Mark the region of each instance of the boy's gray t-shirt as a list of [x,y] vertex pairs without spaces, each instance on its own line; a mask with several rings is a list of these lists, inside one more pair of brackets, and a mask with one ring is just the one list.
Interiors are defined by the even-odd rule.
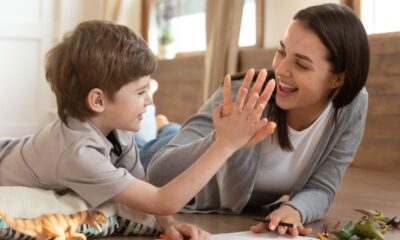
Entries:
[[144,179],[144,171],[139,159],[139,155],[133,132],[118,130],[112,131],[113,141],[108,140],[90,121],[83,122],[72,118],[68,118],[68,126],[58,120],[46,126],[36,134],[18,139],[0,139],[0,186],[23,186],[50,189],[61,191],[72,189],[84,199],[93,207],[97,206],[110,199],[125,189],[133,182],[135,178]]

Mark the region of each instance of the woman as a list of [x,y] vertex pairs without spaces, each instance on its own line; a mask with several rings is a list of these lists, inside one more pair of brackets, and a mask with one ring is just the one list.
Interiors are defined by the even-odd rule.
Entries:
[[[333,200],[338,185],[355,154],[363,135],[368,105],[368,96],[364,87],[369,70],[369,49],[367,37],[364,27],[352,10],[347,7],[336,4],[325,4],[310,7],[299,11],[294,17],[282,39],[275,55],[272,67],[275,73],[276,87],[276,102],[269,102],[264,111],[265,117],[276,122],[277,128],[273,134],[260,141],[265,136],[262,132],[255,135],[245,148],[237,151],[205,188],[185,207],[186,211],[204,212],[209,211],[240,213],[246,206],[271,204],[284,195],[289,195],[289,200],[274,205],[274,210],[266,217],[271,220],[269,224],[259,223],[250,229],[256,233],[269,229],[284,234],[288,231],[293,235],[308,232],[301,228],[276,227],[280,221],[292,223],[297,226],[322,218]],[[154,157],[148,169],[148,177],[153,184],[162,185],[190,166],[211,143],[213,138],[212,110],[223,101],[223,95],[229,95],[231,91],[218,89],[197,114],[188,119],[177,136]],[[229,102],[224,101],[224,112],[229,114]],[[232,82],[233,93],[239,86],[241,82]],[[252,78],[253,70],[249,70],[245,79]],[[264,70],[258,74],[266,75]]]

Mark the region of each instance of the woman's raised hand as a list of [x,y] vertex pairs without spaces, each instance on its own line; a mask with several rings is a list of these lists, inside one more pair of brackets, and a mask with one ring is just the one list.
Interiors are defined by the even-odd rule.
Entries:
[[223,105],[218,107],[214,111],[213,116],[214,126],[216,130],[216,141],[221,141],[236,150],[244,146],[252,146],[258,143],[274,132],[276,124],[267,120],[266,118],[261,118],[264,109],[270,98],[275,87],[275,80],[270,80],[265,88],[261,93],[261,90],[267,76],[267,71],[264,69],[260,71],[256,81],[250,89],[251,82],[254,76],[254,69],[248,70],[244,79],[238,91],[237,97],[235,102],[232,101],[231,80],[229,75],[225,76],[224,80],[223,93],[224,96]]

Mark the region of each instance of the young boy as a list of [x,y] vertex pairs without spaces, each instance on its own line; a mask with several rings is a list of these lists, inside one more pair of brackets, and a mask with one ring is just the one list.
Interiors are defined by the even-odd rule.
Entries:
[[[222,114],[221,107],[216,109],[213,117],[216,131],[209,149],[204,149],[205,154],[187,170],[164,186],[158,188],[146,182],[143,169],[140,163],[133,132],[138,131],[143,114],[146,110],[146,106],[153,102],[149,92],[150,75],[156,69],[156,59],[144,41],[127,27],[103,21],[88,21],[80,24],[55,47],[47,53],[46,76],[57,99],[59,119],[45,127],[33,136],[27,136],[20,139],[0,139],[0,186],[24,186],[62,191],[68,189],[73,190],[94,207],[110,200],[124,204],[131,208],[157,215],[158,224],[174,239],[181,239],[185,235],[195,239],[207,239],[209,234],[191,225],[178,223],[169,215],[177,212],[205,185],[232,154],[261,132],[266,136],[272,132],[274,124],[260,118],[263,108],[267,102],[274,86],[270,84],[260,97],[255,93],[248,96],[246,88],[249,81],[245,81],[230,115]],[[224,81],[230,89],[229,79]],[[259,83],[264,80],[260,76]]]

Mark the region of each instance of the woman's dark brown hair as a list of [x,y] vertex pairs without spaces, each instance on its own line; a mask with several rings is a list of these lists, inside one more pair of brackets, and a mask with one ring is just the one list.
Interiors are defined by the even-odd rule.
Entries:
[[66,35],[60,43],[48,52],[46,66],[46,78],[56,96],[59,117],[65,124],[68,116],[76,118],[82,121],[95,114],[87,106],[86,99],[89,92],[94,88],[98,88],[104,91],[109,99],[112,100],[116,92],[124,85],[130,82],[153,73],[156,67],[156,58],[152,52],[141,37],[125,26],[99,20],[93,20],[80,23],[71,33]]

